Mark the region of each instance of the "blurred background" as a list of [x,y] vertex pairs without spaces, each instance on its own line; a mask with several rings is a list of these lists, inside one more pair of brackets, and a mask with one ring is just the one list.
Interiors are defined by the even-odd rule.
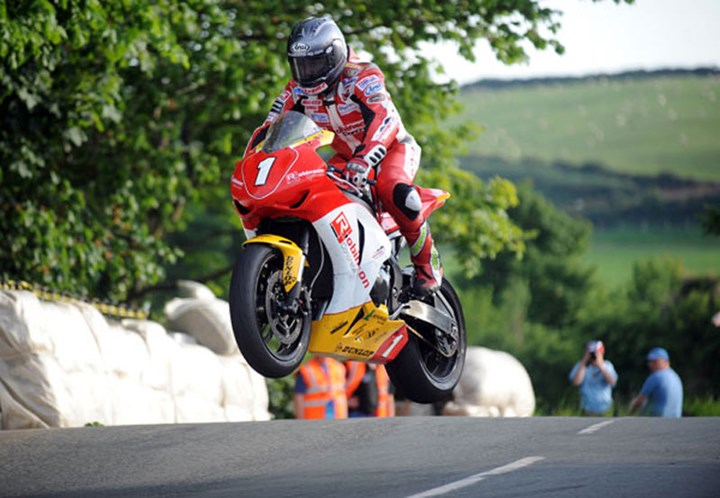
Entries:
[[[720,21],[720,6],[711,0],[563,1],[328,1],[318,5],[292,1],[139,1],[107,4],[27,1],[4,3],[0,9],[0,232],[0,273],[4,281],[21,280],[84,298],[122,303],[156,313],[175,292],[178,278],[202,282],[226,299],[234,255],[245,238],[229,198],[229,178],[249,138],[290,76],[284,49],[292,24],[310,15],[332,14],[356,50],[370,55],[381,68],[407,128],[423,147],[423,166],[417,183],[451,190],[453,197],[433,218],[448,275],[459,284],[471,344],[509,351],[528,369],[537,397],[537,415],[578,414],[577,393],[566,377],[589,339],[602,339],[620,377],[615,394],[619,414],[647,376],[644,355],[653,346],[665,346],[686,385],[686,415],[719,415],[720,329],[711,320],[720,307],[720,50],[714,30]],[[270,383],[274,414],[286,414],[288,381]]]

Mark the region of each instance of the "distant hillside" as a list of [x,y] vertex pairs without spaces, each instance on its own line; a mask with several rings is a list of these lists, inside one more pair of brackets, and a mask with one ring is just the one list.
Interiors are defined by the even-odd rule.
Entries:
[[532,181],[537,189],[564,211],[592,220],[594,227],[590,248],[582,260],[595,268],[597,278],[613,286],[627,281],[633,275],[633,265],[640,259],[663,256],[679,259],[690,275],[703,276],[720,274],[720,238],[703,235],[698,216],[707,205],[720,206],[720,70],[700,69],[693,71],[632,72],[618,75],[507,81],[483,81],[464,87],[462,94],[467,109],[460,118],[484,126],[484,132],[475,143],[469,144],[470,153],[461,159],[461,166],[483,178],[499,175],[517,182]]
[[678,76],[720,76],[720,68],[709,67],[689,69],[678,69],[668,68],[650,71],[642,70],[627,71],[613,74],[600,73],[583,76],[547,77],[520,79],[483,79],[460,86],[462,90],[469,90],[485,88],[507,88],[542,85],[587,82],[610,79],[621,80],[631,79],[635,80],[642,79],[651,79],[659,77]]
[[481,81],[463,88],[462,93],[466,111],[452,121],[469,121],[483,127],[484,131],[477,141],[469,145],[471,155],[477,157],[495,157],[511,163],[520,163],[531,160],[547,163],[561,162],[571,166],[591,163],[621,174],[653,176],[659,174],[671,174],[681,178],[720,182],[720,71],[716,69],[699,69],[693,71],[675,70],[624,73],[618,75],[507,81]]

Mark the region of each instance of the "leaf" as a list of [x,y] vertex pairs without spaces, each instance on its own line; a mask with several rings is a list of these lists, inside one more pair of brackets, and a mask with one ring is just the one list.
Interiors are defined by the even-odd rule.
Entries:
[[77,147],[83,144],[87,139],[87,135],[80,129],[76,127],[73,127],[68,129],[63,133],[63,137],[73,143]]

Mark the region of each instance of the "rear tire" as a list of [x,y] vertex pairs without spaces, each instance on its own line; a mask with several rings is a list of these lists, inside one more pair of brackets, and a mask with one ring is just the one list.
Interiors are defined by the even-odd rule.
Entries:
[[233,272],[229,294],[230,313],[235,340],[241,352],[252,368],[265,377],[278,378],[289,375],[299,367],[307,350],[311,326],[310,314],[303,314],[301,310],[291,314],[282,310],[279,305],[287,296],[282,283],[283,256],[276,248],[262,244],[254,243],[244,246],[238,258]]
[[[455,352],[447,358],[408,330],[409,341],[395,360],[387,365],[388,374],[401,395],[412,401],[420,403],[433,403],[447,399],[458,382],[464,368],[466,349],[466,333],[464,317],[460,301],[450,282],[444,279],[441,287],[432,299],[438,309],[453,316],[457,324],[457,335]],[[435,337],[436,329],[426,323],[412,323],[408,320],[408,324],[428,339]]]

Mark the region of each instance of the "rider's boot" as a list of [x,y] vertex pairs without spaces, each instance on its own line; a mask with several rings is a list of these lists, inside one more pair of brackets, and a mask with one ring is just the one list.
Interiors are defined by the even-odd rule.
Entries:
[[419,297],[424,297],[432,294],[440,288],[443,276],[443,271],[439,254],[434,244],[427,220],[415,231],[404,234],[408,242],[410,249],[411,260],[415,269],[415,277],[413,285],[413,293]]

